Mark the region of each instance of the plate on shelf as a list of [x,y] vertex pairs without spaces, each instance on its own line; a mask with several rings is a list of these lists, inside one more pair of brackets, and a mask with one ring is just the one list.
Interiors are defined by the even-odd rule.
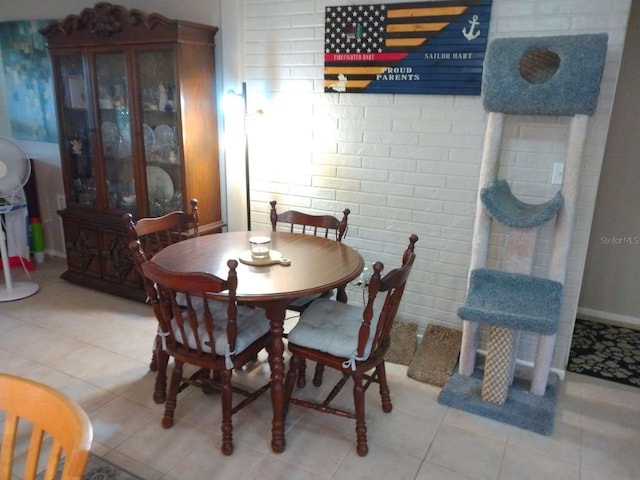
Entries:
[[173,128],[167,125],[162,124],[155,126],[155,137],[157,145],[175,145],[175,134]]
[[156,138],[153,130],[149,125],[145,124],[143,124],[143,134],[145,149],[145,151],[149,151],[155,144],[156,142]]
[[149,200],[169,200],[173,198],[174,192],[174,186],[170,176],[164,169],[156,166],[146,166],[147,177],[147,181],[149,196]]
[[122,198],[122,203],[129,205],[134,205],[136,202],[136,196],[134,195],[124,195]]

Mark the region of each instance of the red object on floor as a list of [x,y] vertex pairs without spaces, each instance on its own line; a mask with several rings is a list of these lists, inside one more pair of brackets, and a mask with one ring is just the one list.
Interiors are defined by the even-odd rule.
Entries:
[[[9,266],[10,268],[19,267],[23,265],[30,271],[35,271],[35,266],[30,260],[16,256],[12,256],[8,258]],[[4,269],[2,263],[0,263],[0,270]]]

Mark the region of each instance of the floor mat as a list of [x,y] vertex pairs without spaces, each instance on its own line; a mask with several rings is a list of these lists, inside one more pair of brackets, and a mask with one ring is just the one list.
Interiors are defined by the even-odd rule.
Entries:
[[567,370],[579,374],[586,375],[636,387],[640,387],[640,331],[618,326],[591,321],[577,319],[575,324]]
[[457,362],[461,344],[462,335],[461,331],[432,324],[428,324],[419,347],[408,368],[407,373],[409,377],[418,381],[442,387],[448,380]]
[[409,366],[416,352],[417,341],[416,343],[417,325],[415,324],[407,323],[396,321],[392,324],[391,335],[391,344],[385,357],[385,361]]

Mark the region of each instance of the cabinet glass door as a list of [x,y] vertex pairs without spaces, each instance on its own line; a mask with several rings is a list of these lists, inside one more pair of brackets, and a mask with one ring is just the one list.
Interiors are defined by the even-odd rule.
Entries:
[[160,216],[171,211],[183,209],[181,156],[178,126],[178,103],[176,85],[175,50],[144,51],[137,54],[137,64],[139,71],[143,118],[143,135],[146,164],[147,194],[150,216]]
[[64,148],[66,164],[68,166],[70,201],[91,206],[97,206],[97,197],[95,173],[95,167],[92,163],[92,151],[91,138],[89,134],[89,115],[87,89],[84,64],[82,54],[59,56],[55,58],[56,68],[59,74],[63,108],[61,114]]
[[126,71],[125,56],[122,52],[96,54],[95,58],[100,135],[102,143],[102,153],[105,169],[108,203],[109,209],[119,209],[136,213],[136,202],[132,146],[132,136]]

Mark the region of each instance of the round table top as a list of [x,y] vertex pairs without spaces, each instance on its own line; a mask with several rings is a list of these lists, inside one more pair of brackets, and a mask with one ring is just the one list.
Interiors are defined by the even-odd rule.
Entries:
[[[288,300],[326,291],[343,285],[359,276],[364,266],[364,262],[360,254],[351,247],[333,240],[299,233],[244,231],[211,234],[185,240],[168,246],[153,256],[152,261],[167,269],[182,272],[205,272],[227,279],[228,269],[226,262],[230,259],[238,260],[237,274],[238,278],[237,299],[243,301],[259,301]],[[239,256],[249,248],[249,237],[267,235],[271,238],[270,248],[279,252],[291,262],[289,266],[280,264],[257,266],[248,265],[239,261]]]

